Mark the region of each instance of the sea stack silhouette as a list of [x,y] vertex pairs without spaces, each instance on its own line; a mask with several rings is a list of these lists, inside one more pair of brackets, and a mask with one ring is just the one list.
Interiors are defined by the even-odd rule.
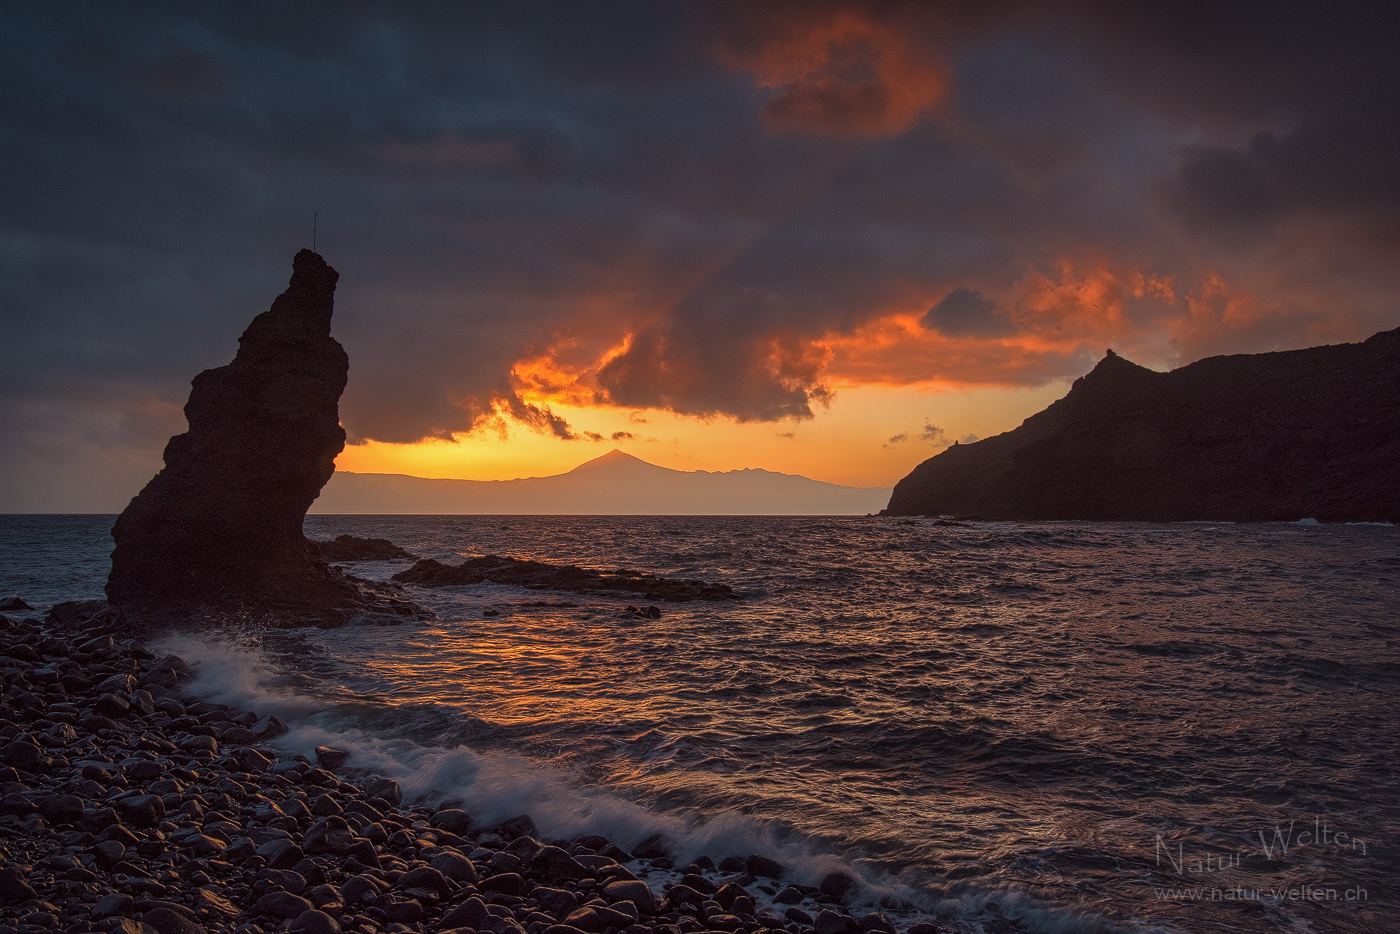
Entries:
[[1091,372],[1075,381],[1069,393],[1010,432],[947,449],[919,465],[895,487],[885,514],[972,516],[999,520],[1294,521],[1310,518],[1323,522],[1400,522],[1400,330],[1378,333],[1364,342],[1273,353],[1211,357],[1163,374],[1140,366],[1110,352]]
[[339,423],[338,401],[347,381],[349,357],[329,332],[338,273],[317,253],[303,249],[295,255],[289,287],[244,331],[232,363],[196,375],[185,410],[189,431],[171,438],[164,452],[165,466],[130,503],[111,530],[116,544],[106,590],[109,602],[132,629],[187,624],[204,615],[241,615],[259,621],[339,623],[366,609],[409,616],[413,605],[376,592],[328,565],[303,536],[303,517],[332,473],[347,436]]

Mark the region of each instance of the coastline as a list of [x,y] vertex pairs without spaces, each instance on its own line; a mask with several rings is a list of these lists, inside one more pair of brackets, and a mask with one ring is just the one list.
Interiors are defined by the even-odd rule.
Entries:
[[[0,860],[0,934],[214,934],[337,934],[419,934],[456,929],[494,934],[690,934],[702,931],[808,934],[896,933],[896,926],[878,911],[855,918],[844,904],[855,880],[834,873],[816,887],[784,882],[782,866],[759,855],[674,866],[664,838],[644,841],[630,854],[594,834],[571,840],[540,840],[528,814],[489,828],[472,826],[469,808],[413,806],[393,780],[343,769],[344,753],[321,747],[314,762],[271,745],[285,727],[275,718],[199,700],[181,691],[192,672],[178,656],[157,657],[140,642],[108,630],[97,603],[59,604],[44,620],[10,611],[0,617]],[[935,934],[935,925],[920,921],[910,934]]]

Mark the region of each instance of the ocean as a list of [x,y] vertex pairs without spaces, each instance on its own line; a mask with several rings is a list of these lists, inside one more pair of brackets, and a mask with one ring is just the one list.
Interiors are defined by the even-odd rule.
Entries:
[[[926,917],[953,931],[1375,932],[1400,930],[1400,529],[1384,526],[1074,523],[947,524],[925,519],[709,517],[308,517],[309,536],[383,536],[421,556],[445,559],[489,553],[726,582],[742,595],[736,602],[662,605],[659,620],[626,613],[627,601],[481,585],[409,592],[439,615],[434,622],[251,634],[178,635],[161,641],[200,667],[192,693],[282,717],[293,729],[276,744],[305,754],[322,743],[352,750],[350,765],[399,779],[409,797],[461,802],[483,826],[529,812],[545,837],[600,832],[625,848],[658,831],[672,836],[685,857],[767,854],[809,885],[835,869],[860,875],[864,896],[903,926]],[[113,516],[0,516],[0,594],[16,592],[34,605],[102,596]],[[405,565],[357,564],[354,573],[383,579]]]

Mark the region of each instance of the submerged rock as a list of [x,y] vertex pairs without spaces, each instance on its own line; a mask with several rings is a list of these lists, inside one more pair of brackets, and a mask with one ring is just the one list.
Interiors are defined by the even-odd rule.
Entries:
[[171,439],[164,453],[165,466],[130,503],[111,530],[116,544],[106,592],[130,629],[157,626],[201,610],[298,617],[305,621],[342,622],[359,610],[411,615],[414,609],[407,601],[379,594],[328,566],[317,547],[309,547],[302,530],[305,514],[334,470],[334,461],[345,445],[345,432],[339,423],[338,401],[347,381],[348,355],[329,332],[338,273],[317,254],[304,249],[295,256],[290,286],[244,332],[232,363],[196,375],[185,411],[190,430]]
[[[540,590],[553,590],[585,594],[618,594],[639,595],[662,602],[712,601],[738,599],[730,586],[694,580],[662,578],[626,569],[606,570],[602,571],[491,555],[467,560],[457,565],[447,565],[432,559],[425,559],[392,577],[394,581],[432,587],[474,584],[489,582]],[[654,614],[644,613],[652,618],[660,618],[658,609]]]

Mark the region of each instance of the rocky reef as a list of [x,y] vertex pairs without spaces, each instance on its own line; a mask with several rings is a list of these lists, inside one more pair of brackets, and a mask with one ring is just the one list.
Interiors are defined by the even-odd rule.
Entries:
[[393,581],[431,587],[478,584],[488,582],[532,589],[603,595],[632,595],[663,602],[687,602],[695,600],[732,600],[738,597],[729,586],[694,580],[663,578],[627,569],[599,570],[581,568],[572,565],[560,566],[493,555],[466,560],[458,565],[447,565],[432,559],[425,559],[393,576]]
[[1379,333],[1364,342],[1273,353],[1211,357],[1163,374],[1137,365],[1111,352],[1064,397],[1011,431],[970,444],[955,445],[919,465],[896,486],[885,514],[965,516],[1007,520],[1288,521],[1312,518],[1322,522],[1400,521],[1400,329]]
[[349,358],[329,332],[338,273],[317,254],[303,249],[295,255],[289,287],[244,331],[232,363],[196,375],[185,411],[190,430],[171,439],[164,452],[165,466],[133,500],[111,530],[116,545],[106,590],[109,601],[131,628],[142,628],[188,622],[195,616],[236,612],[245,616],[324,623],[342,622],[357,614],[415,615],[413,604],[332,569],[318,548],[309,547],[301,529],[306,512],[334,471],[334,460],[344,447],[345,433],[339,423],[338,402],[347,380]]

